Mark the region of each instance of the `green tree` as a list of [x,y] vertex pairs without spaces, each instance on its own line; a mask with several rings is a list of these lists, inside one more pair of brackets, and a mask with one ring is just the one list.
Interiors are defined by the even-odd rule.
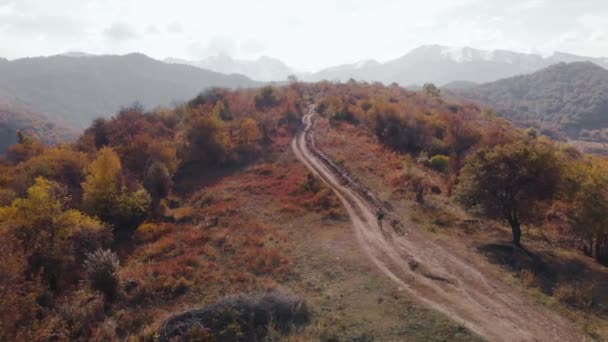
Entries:
[[96,159],[91,163],[85,181],[82,185],[84,191],[83,196],[83,206],[87,212],[100,218],[104,221],[113,225],[115,232],[128,234],[144,220],[151,203],[151,198],[148,192],[139,184],[135,184],[129,187],[121,183],[120,174],[122,167],[118,155],[110,147],[104,147],[99,153]]
[[259,94],[255,96],[255,102],[256,108],[261,109],[274,106],[279,102],[275,95],[275,89],[271,86],[267,86],[262,88]]
[[225,159],[229,149],[228,145],[229,141],[225,129],[225,125],[223,121],[217,117],[208,115],[195,118],[187,132],[187,148],[190,160],[204,161],[212,163],[220,163]]
[[160,162],[153,162],[147,170],[144,182],[144,185],[151,197],[152,211],[156,214],[160,208],[160,204],[162,199],[169,195],[173,184],[172,178],[165,164]]
[[490,218],[506,220],[511,226],[514,244],[520,246],[522,222],[532,222],[543,217],[545,206],[558,192],[561,179],[561,168],[560,163],[553,150],[545,146],[527,146],[521,142],[513,144],[481,149],[467,160],[462,170],[457,188],[457,197],[461,203],[470,208],[474,207],[481,209],[481,213]]
[[588,254],[600,260],[604,260],[608,259],[608,163],[599,161],[590,166],[584,166],[581,175],[581,180],[579,184],[578,190],[574,198],[573,210],[576,222],[579,227],[578,231],[588,243]]
[[146,217],[152,201],[150,194],[146,190],[143,186],[137,184],[135,191],[130,192],[126,187],[123,187],[122,191],[118,194],[112,203],[110,214],[109,222],[112,223],[117,233],[129,235],[136,229],[138,225],[144,221]]

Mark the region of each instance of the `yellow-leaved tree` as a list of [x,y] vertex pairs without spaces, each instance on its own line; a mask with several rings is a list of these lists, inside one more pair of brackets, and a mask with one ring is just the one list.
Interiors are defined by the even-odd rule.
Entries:
[[111,224],[116,232],[122,232],[130,234],[145,218],[151,203],[151,197],[141,184],[135,184],[129,188],[126,184],[121,184],[120,173],[122,168],[120,159],[117,153],[108,147],[104,147],[99,152],[96,158],[89,167],[85,181],[82,185],[84,191],[83,196],[83,207],[87,213],[98,217],[104,221]]
[[64,186],[40,177],[35,180],[35,184],[27,190],[27,197],[14,200],[9,206],[0,208],[0,229],[2,233],[12,236],[21,243],[28,263],[28,271],[34,274],[41,272],[46,283],[53,290],[59,290],[74,283],[80,278],[81,262],[86,254],[92,250],[108,245],[111,241],[111,235],[109,229],[100,221],[73,209],[67,209],[66,204],[68,200]]
[[113,201],[117,194],[118,190],[119,175],[122,167],[118,154],[108,147],[104,147],[99,152],[96,159],[92,162],[88,169],[88,173],[82,187],[84,191],[83,196],[83,206],[87,212],[103,217],[105,213],[109,213]]
[[258,123],[255,119],[247,117],[242,120],[239,126],[239,142],[246,145],[255,142],[261,138],[261,132]]

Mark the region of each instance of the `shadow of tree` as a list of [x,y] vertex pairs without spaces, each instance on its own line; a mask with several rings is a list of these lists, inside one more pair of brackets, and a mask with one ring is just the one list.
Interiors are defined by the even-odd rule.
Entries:
[[515,247],[509,243],[491,243],[477,246],[478,251],[486,257],[491,263],[499,265],[517,275],[524,270],[532,271],[539,282],[540,290],[547,295],[551,295],[559,283],[593,283],[593,295],[594,309],[603,316],[608,316],[608,271],[601,268],[593,268],[584,262],[575,258],[567,257],[558,255],[549,250],[533,252],[527,249]]

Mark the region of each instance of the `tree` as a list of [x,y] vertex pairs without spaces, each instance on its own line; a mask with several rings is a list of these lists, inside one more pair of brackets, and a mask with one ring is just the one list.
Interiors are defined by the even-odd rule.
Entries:
[[208,115],[195,118],[186,134],[187,140],[187,148],[190,160],[206,161],[212,163],[220,163],[224,160],[228,152],[228,138],[224,129],[226,124],[217,117]]
[[82,186],[83,190],[83,206],[87,212],[96,215],[106,221],[112,208],[113,202],[118,193],[119,175],[122,168],[119,156],[112,148],[104,147],[99,152],[97,157],[91,164],[88,169],[88,173]]
[[581,174],[581,180],[574,198],[574,202],[573,209],[575,220],[579,227],[578,231],[588,243],[587,253],[599,260],[605,261],[608,260],[608,163],[598,161],[590,166],[584,166]]
[[274,88],[270,86],[267,86],[262,88],[259,94],[255,96],[255,102],[256,108],[261,109],[268,107],[272,107],[278,103],[278,99],[276,97]]
[[440,89],[436,87],[433,83],[427,83],[423,85],[423,90],[427,96],[435,98],[440,96]]
[[96,148],[98,149],[109,144],[108,131],[108,124],[106,119],[102,118],[98,118],[94,120],[92,126],[85,132],[90,132],[94,137],[94,143]]
[[109,231],[100,221],[75,210],[65,209],[68,198],[64,188],[57,183],[38,177],[33,186],[28,189],[26,197],[14,200],[10,206],[0,208],[0,231],[12,233],[22,244],[27,252],[28,271],[34,274],[41,272],[45,280],[52,290],[59,290],[67,284],[75,282],[78,277],[79,264],[86,252],[101,247],[109,242],[111,238]]
[[173,185],[172,179],[168,169],[162,162],[153,162],[146,172],[144,183],[144,186],[151,196],[152,200],[152,206],[153,212],[156,212],[160,205],[160,201],[167,196],[168,196]]
[[258,122],[254,119],[247,117],[242,120],[239,127],[239,139],[240,143],[246,145],[258,140],[261,138],[261,133],[259,127]]
[[561,178],[561,169],[559,161],[553,150],[545,146],[527,146],[522,142],[513,144],[481,149],[468,159],[462,170],[457,188],[457,197],[461,203],[470,208],[475,207],[481,209],[481,213],[491,218],[506,220],[511,226],[514,244],[519,247],[521,236],[521,223],[527,221],[532,222],[543,217],[544,207],[557,193]]
[[128,233],[144,220],[151,202],[150,194],[139,184],[128,187],[120,181],[121,164],[118,155],[111,148],[105,147],[99,153],[96,159],[91,163],[85,181],[82,185],[84,191],[83,196],[83,206],[87,212],[100,218],[104,221],[113,225],[115,232],[119,233],[123,232]]
[[9,147],[6,153],[8,160],[16,164],[23,162],[41,154],[44,152],[44,146],[34,137],[26,132],[21,131],[17,131],[18,143]]
[[292,75],[288,75],[287,79],[290,84],[297,83],[298,81],[298,79],[296,75],[290,74]]
[[135,190],[131,192],[124,185],[121,191],[113,200],[111,204],[110,216],[107,221],[114,226],[115,232],[124,237],[129,237],[132,232],[145,220],[152,201],[151,197],[144,187],[137,183]]
[[229,121],[233,119],[232,115],[228,106],[227,102],[223,101],[217,101],[217,102],[213,110],[212,114],[220,118],[224,121]]

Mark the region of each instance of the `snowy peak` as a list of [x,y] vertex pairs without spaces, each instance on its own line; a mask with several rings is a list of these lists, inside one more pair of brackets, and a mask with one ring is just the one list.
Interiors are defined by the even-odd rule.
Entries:
[[536,54],[523,53],[504,50],[482,50],[469,47],[455,47],[439,45],[423,45],[396,59],[381,63],[361,63],[348,64],[325,69],[313,75],[310,80],[320,80],[324,79],[345,81],[351,78],[356,80],[372,82],[377,81],[387,84],[396,82],[404,86],[412,84],[421,84],[432,82],[438,85],[442,85],[457,81],[480,83],[490,82],[500,79],[534,72],[553,64],[561,62],[574,62],[587,61],[608,68],[608,59],[584,57],[560,53],[546,57]]

